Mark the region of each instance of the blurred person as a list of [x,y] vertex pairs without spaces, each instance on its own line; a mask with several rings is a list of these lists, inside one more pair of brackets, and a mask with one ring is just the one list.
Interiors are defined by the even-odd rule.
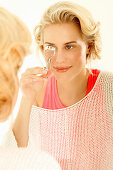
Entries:
[[[19,84],[18,75],[19,70],[23,62],[25,57],[31,52],[30,47],[31,47],[32,39],[31,35],[27,27],[18,17],[7,10],[7,9],[0,7],[0,120],[1,122],[5,122],[13,113],[14,106],[15,106],[18,95]],[[11,134],[14,120],[12,120],[7,133],[3,136],[2,143],[0,149],[0,170],[24,170],[22,169],[29,170],[60,170],[60,167],[58,163],[48,154],[37,149],[37,150],[33,149],[33,147],[23,148],[18,148],[16,142],[12,142],[12,140],[14,136]],[[0,134],[2,133],[1,131]]]
[[61,170],[59,164],[48,154],[44,152],[38,151],[36,149],[26,148],[18,148],[20,149],[13,147],[0,147],[0,170]]
[[0,7],[0,121],[4,121],[7,120],[12,113],[12,110],[16,101],[16,99],[18,92],[19,85],[18,78],[18,72],[24,60],[25,56],[27,56],[30,52],[30,47],[32,42],[32,38],[30,33],[26,25],[15,15],[6,9],[2,7]]

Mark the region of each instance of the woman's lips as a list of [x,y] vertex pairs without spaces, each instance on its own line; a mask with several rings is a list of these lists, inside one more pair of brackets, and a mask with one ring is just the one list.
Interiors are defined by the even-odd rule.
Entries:
[[66,72],[67,71],[72,67],[70,66],[66,67],[54,67],[54,69],[58,72]]

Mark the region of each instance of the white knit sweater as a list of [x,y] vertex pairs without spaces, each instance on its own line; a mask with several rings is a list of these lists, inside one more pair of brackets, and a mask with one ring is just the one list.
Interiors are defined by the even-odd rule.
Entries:
[[99,75],[93,88],[90,93],[77,103],[69,107],[61,109],[53,110],[49,110],[41,108],[34,106],[32,106],[30,121],[29,132],[29,146],[33,146],[35,149],[39,148],[43,151],[47,152],[57,160],[61,166],[63,170],[112,170],[113,168],[113,73],[104,72],[102,71]]
[[56,161],[48,154],[44,152],[37,151],[35,148],[35,150],[30,148],[24,148],[6,147],[1,147],[0,150],[0,170],[61,170],[60,167]]

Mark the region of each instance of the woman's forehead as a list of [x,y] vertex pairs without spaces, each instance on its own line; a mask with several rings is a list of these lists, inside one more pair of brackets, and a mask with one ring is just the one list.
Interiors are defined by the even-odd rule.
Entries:
[[78,24],[68,23],[64,23],[60,24],[53,24],[49,25],[46,27],[45,28],[43,34],[44,42],[46,41],[50,41],[56,39],[54,40],[58,39],[62,39],[60,40],[64,39],[66,41],[74,41],[74,40],[82,37],[82,33],[80,29],[77,25]]

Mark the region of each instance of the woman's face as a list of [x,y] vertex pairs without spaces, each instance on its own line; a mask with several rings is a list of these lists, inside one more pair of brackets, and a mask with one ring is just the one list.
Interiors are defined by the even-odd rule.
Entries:
[[55,47],[56,51],[55,52],[55,56],[51,59],[51,63],[50,65],[51,69],[55,76],[58,81],[58,79],[65,80],[63,79],[67,80],[67,78],[71,80],[77,76],[81,74],[80,73],[85,71],[86,60],[87,46],[88,46],[84,39],[83,41],[81,32],[77,24],[69,22],[69,23],[56,24],[52,24],[46,27],[44,30],[43,39],[44,37],[44,46],[51,46]]

